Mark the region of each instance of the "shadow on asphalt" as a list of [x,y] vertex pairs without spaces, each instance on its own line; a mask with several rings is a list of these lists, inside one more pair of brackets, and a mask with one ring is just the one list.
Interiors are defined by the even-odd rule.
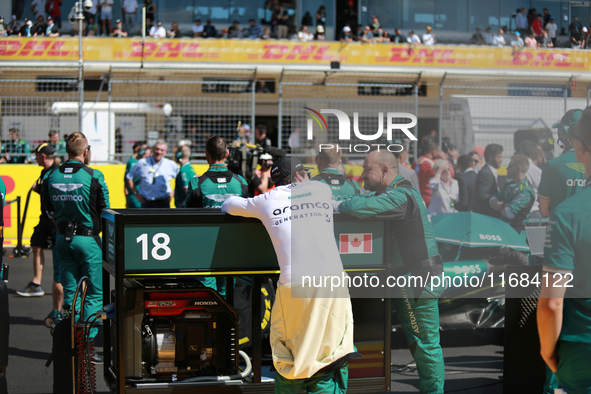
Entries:
[[11,315],[10,318],[10,325],[32,325],[36,326],[38,325],[43,326],[45,327],[44,323],[44,319],[42,320],[26,316],[15,316]]
[[48,360],[50,355],[50,353],[31,350],[27,350],[11,347],[9,347],[9,352],[8,352],[10,356],[17,356],[27,358],[37,359],[44,360]]

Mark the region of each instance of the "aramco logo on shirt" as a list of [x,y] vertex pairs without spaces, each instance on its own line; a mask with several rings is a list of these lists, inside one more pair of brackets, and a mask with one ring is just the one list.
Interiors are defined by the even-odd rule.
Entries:
[[[347,145],[345,141],[351,141],[351,121],[349,116],[345,112],[334,109],[321,109],[320,112],[308,107],[302,107],[307,111],[303,113],[308,116],[307,123],[307,140],[312,140],[314,137],[314,121],[319,126],[321,131],[327,133],[329,132],[328,125],[325,118],[321,114],[332,114],[336,116],[339,124],[339,144],[335,144],[325,143],[319,144],[319,151],[328,149],[332,149],[336,146],[336,150],[361,153],[368,152],[373,149],[386,149],[391,152],[401,152],[404,147],[400,144],[367,144],[363,143],[359,144],[351,144]],[[407,113],[390,112],[386,113],[386,127],[384,132],[384,112],[378,112],[378,130],[373,134],[363,134],[359,129],[359,112],[353,112],[353,133],[359,140],[366,141],[375,141],[384,135],[388,141],[393,141],[393,131],[398,130],[402,131],[411,141],[416,141],[417,137],[409,130],[417,125],[417,119],[415,115]],[[410,122],[404,123],[398,123],[402,120],[410,120]]]

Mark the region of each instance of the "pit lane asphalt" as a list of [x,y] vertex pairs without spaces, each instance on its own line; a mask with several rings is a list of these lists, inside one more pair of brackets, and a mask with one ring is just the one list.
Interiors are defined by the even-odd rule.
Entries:
[[[52,260],[50,251],[44,251],[46,260],[42,284],[45,295],[41,297],[21,297],[16,294],[16,290],[22,289],[31,281],[33,273],[32,262],[32,254],[27,258],[10,258],[13,249],[9,246],[3,262],[10,265],[10,274],[8,283],[10,320],[9,355],[9,364],[7,370],[8,392],[12,394],[45,394],[52,393],[53,377],[53,365],[44,367],[52,349],[52,339],[49,329],[42,323],[52,307],[51,297]],[[503,347],[498,340],[467,330],[442,332],[441,340],[446,367],[446,391],[457,390],[461,393],[496,394],[502,392],[503,366]],[[418,393],[418,374],[411,365],[406,366],[414,361],[406,346],[403,334],[400,330],[392,335],[392,364],[392,392],[401,393]],[[97,365],[97,394],[110,393],[103,379],[103,365]]]

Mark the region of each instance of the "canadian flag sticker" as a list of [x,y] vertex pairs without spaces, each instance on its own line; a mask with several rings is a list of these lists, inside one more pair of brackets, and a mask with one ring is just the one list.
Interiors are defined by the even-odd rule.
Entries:
[[357,254],[372,253],[372,233],[368,234],[340,234],[340,254]]

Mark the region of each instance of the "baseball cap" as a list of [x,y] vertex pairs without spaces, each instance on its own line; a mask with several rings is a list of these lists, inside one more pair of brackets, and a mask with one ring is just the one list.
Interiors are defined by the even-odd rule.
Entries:
[[427,26],[426,29],[427,31],[431,31],[432,30],[431,26]]
[[158,26],[162,26],[162,22],[160,21],[158,21],[157,24]]
[[271,169],[271,177],[273,182],[277,185],[281,183],[286,177],[304,168],[300,160],[295,157],[291,157],[285,156],[275,161]]
[[583,27],[582,30],[583,32],[587,32],[588,31],[587,27]]
[[320,24],[317,28],[317,30],[319,33],[323,33],[324,31],[324,27],[321,25]]
[[31,150],[31,153],[38,154],[54,155],[55,151],[53,147],[47,143],[42,143],[35,149]]
[[521,35],[520,32],[515,32],[516,37],[517,36],[520,36]]
[[350,30],[352,29],[348,26],[345,26],[343,29],[343,31],[348,32],[352,31]]
[[246,130],[250,131],[251,129],[249,125],[248,124],[244,124],[243,126],[245,130]]
[[16,19],[16,17],[17,16],[13,15],[12,14],[11,19]]
[[49,20],[53,20],[54,19],[50,16],[47,17],[48,22]]
[[262,160],[271,160],[273,159],[272,155],[268,153],[265,153],[260,156],[261,161]]
[[32,21],[30,20],[28,20],[24,23],[28,26],[32,26]]

